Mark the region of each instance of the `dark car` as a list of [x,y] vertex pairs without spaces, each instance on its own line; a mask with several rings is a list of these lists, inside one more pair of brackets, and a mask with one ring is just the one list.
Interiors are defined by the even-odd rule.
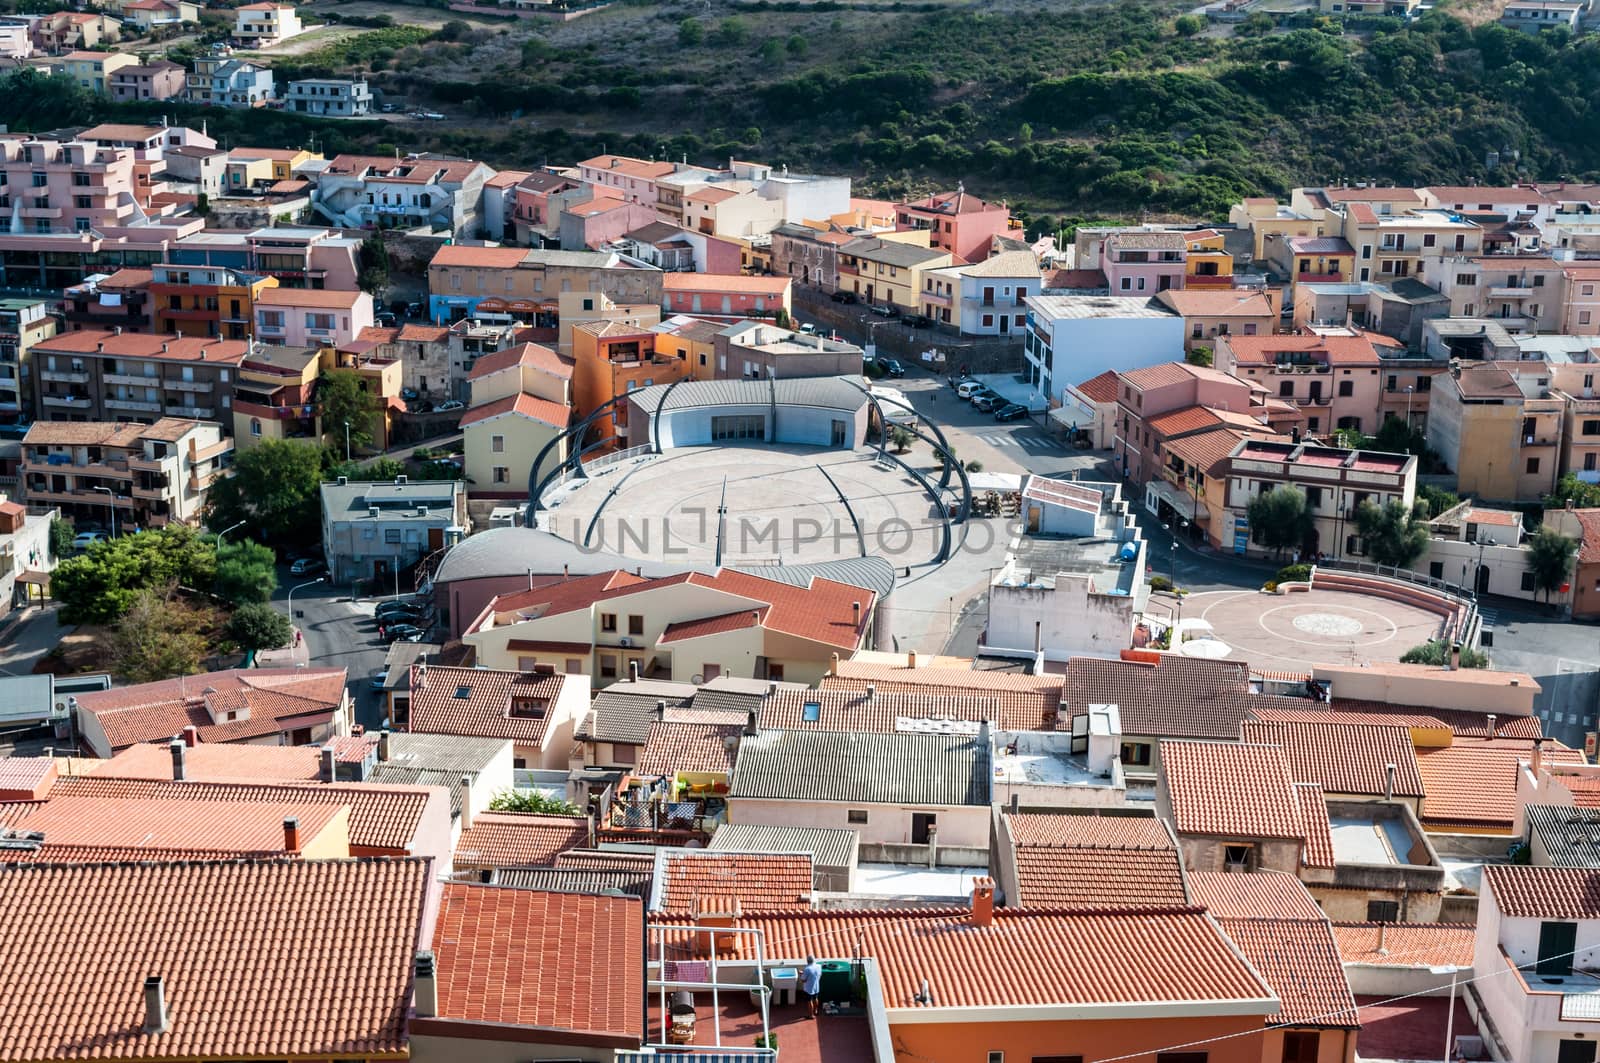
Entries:
[[888,376],[897,378],[905,376],[905,368],[898,360],[890,358],[878,358],[877,363],[878,367]]
[[998,400],[999,396],[993,390],[982,384],[979,384],[970,390],[967,396],[967,400],[975,404],[981,398],[986,398],[992,401]]
[[398,606],[387,608],[381,607],[375,613],[375,618],[380,625],[391,623],[414,623],[424,616],[425,610],[421,608],[408,606]]
[[404,623],[396,623],[380,627],[379,632],[381,637],[389,642],[404,640],[413,642],[420,641],[425,634],[423,629],[415,625]]
[[853,292],[845,290],[839,290],[832,293],[831,297],[832,301],[843,304],[855,304],[859,302],[858,296]]
[[995,409],[1003,401],[991,394],[986,393],[976,396],[972,401],[973,407],[980,412],[989,412]]
[[903,314],[900,318],[901,323],[913,328],[931,328],[934,324],[933,319],[927,315],[923,314]]
[[1028,415],[1028,408],[1020,404],[1011,403],[1002,406],[995,411],[994,417],[997,422],[1007,422],[1025,419]]

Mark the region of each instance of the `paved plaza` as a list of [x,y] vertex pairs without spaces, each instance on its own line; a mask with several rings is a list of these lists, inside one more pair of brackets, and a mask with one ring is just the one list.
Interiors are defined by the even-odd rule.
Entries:
[[1246,661],[1256,667],[1283,670],[1304,670],[1315,664],[1355,664],[1397,661],[1408,649],[1438,636],[1442,618],[1420,608],[1370,596],[1330,590],[1318,589],[1284,595],[1267,595],[1255,590],[1203,592],[1184,598],[1181,617],[1203,619],[1212,625],[1217,639],[1233,648],[1229,659]]

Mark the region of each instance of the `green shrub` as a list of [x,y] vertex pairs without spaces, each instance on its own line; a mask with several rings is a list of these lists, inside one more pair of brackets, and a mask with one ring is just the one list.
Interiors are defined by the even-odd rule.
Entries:
[[1310,579],[1312,565],[1303,563],[1286,566],[1278,571],[1275,578],[1277,583],[1294,582],[1303,582]]
[[1276,593],[1278,586],[1278,581],[1269,580],[1263,585],[1263,590],[1269,593]]
[[1149,578],[1149,584],[1152,591],[1170,591],[1174,588],[1171,579],[1165,576],[1156,575]]

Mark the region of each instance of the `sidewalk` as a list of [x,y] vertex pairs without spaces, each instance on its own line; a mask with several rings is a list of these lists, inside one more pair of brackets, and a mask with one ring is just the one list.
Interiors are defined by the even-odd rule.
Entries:
[[[309,664],[310,652],[303,635],[296,644],[293,640],[289,646],[276,649],[258,651],[256,658],[256,666],[262,668],[276,668],[305,667]],[[297,627],[296,634],[301,634]]]

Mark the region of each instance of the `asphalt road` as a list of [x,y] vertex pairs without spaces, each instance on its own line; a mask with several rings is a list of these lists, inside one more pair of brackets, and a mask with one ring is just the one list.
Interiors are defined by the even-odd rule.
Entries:
[[[380,728],[384,723],[381,698],[369,685],[372,674],[382,668],[387,652],[387,645],[379,636],[372,616],[374,601],[350,602],[349,591],[324,583],[300,587],[294,594],[295,623],[302,631],[311,667],[342,667],[348,670],[347,682],[355,709],[355,721],[371,729]],[[274,595],[274,602],[285,607],[289,590],[307,582],[304,578],[289,575],[285,565],[279,571],[280,587]]]

